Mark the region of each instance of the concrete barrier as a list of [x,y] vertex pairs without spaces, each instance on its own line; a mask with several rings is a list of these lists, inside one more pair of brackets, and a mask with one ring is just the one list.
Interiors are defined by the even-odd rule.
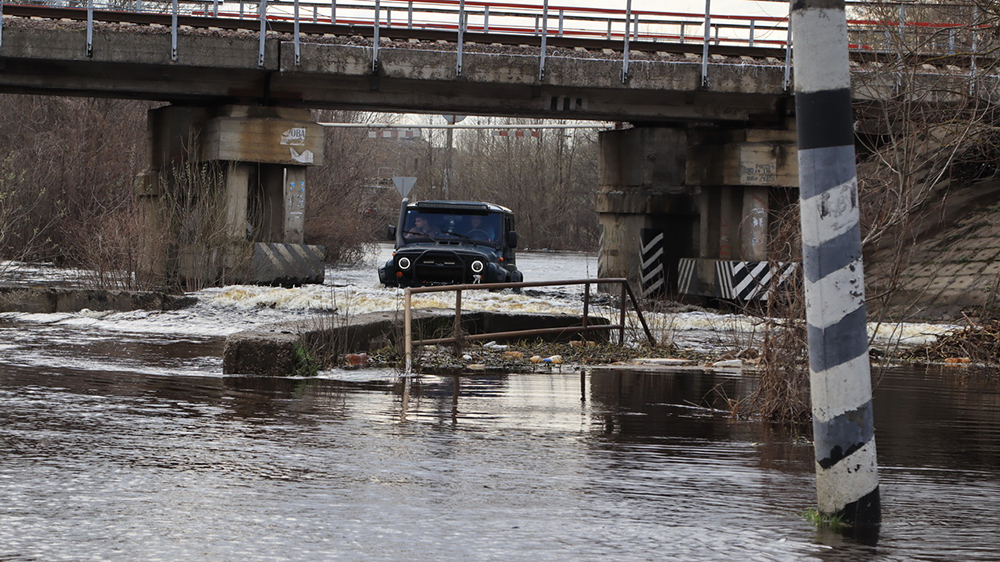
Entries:
[[0,286],[0,312],[21,312],[40,313],[77,312],[84,309],[99,311],[158,310],[177,310],[194,304],[198,301],[195,297],[172,295],[158,292],[60,288],[46,287]]

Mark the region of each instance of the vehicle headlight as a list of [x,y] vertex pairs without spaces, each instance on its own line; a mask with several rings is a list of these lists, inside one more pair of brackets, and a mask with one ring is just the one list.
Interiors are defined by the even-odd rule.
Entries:
[[471,270],[475,273],[481,273],[484,268],[484,264],[481,260],[476,260],[471,263]]
[[397,265],[400,269],[404,270],[409,269],[412,263],[410,259],[406,257],[400,257],[397,261]]

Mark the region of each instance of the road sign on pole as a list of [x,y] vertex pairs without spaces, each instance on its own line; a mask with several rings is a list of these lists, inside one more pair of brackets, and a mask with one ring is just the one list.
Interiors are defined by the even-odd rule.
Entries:
[[416,181],[417,177],[411,177],[393,176],[392,179],[397,189],[400,193],[402,197],[406,197],[413,187]]

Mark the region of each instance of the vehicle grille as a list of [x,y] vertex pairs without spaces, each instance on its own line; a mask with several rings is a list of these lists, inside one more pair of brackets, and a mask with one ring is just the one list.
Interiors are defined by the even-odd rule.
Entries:
[[452,282],[461,283],[467,281],[466,276],[468,269],[461,257],[452,252],[426,252],[415,259],[415,270],[416,278],[422,282],[434,283],[445,282]]

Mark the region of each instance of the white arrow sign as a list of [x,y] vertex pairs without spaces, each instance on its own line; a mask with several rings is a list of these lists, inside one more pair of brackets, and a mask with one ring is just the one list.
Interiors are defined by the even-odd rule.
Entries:
[[393,176],[392,179],[397,189],[400,193],[402,197],[406,197],[411,190],[415,183],[417,178],[415,177],[411,177]]

